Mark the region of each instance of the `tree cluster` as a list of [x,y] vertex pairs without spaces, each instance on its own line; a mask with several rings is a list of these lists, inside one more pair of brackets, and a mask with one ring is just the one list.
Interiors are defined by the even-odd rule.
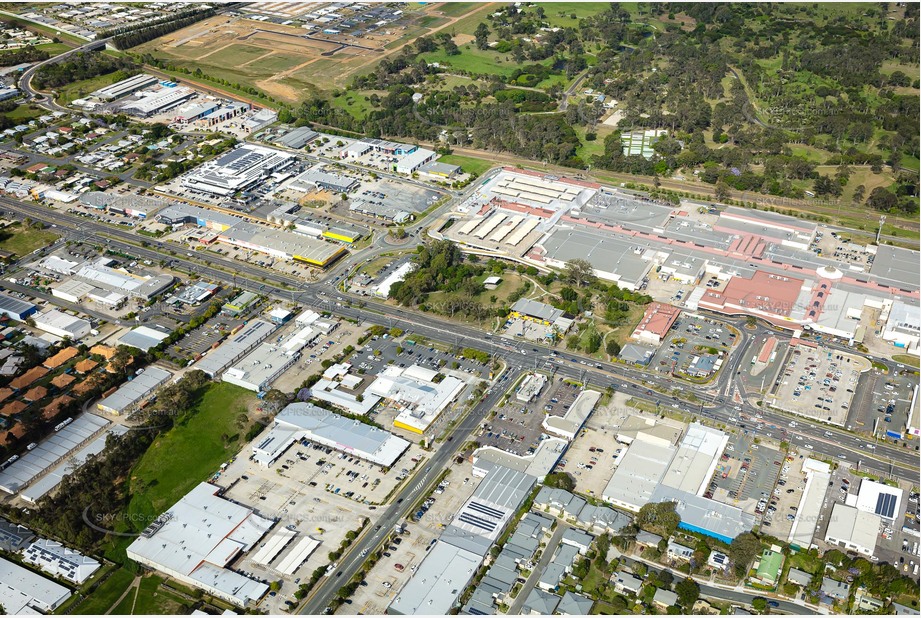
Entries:
[[59,87],[75,82],[117,72],[122,74],[118,79],[124,79],[137,73],[139,68],[133,61],[123,58],[96,52],[79,52],[60,62],[55,62],[44,65],[37,70],[33,78],[36,87],[42,89]]

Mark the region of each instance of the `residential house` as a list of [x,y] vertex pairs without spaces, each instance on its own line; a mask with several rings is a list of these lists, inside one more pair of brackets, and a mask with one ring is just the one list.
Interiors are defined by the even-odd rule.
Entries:
[[677,605],[677,593],[664,589],[657,589],[653,601],[656,606],[662,609]]

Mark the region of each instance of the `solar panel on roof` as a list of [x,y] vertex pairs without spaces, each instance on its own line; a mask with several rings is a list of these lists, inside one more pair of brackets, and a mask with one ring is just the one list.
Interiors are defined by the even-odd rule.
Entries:
[[885,493],[880,493],[877,498],[877,502],[875,512],[876,514],[891,520],[894,515],[894,511],[896,503],[896,495]]

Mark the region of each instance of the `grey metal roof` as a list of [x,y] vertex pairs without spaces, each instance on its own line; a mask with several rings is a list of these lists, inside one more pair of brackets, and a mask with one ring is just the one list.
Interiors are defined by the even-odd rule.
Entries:
[[0,473],[0,489],[10,494],[14,494],[68,454],[108,424],[107,420],[94,414],[87,413],[77,417],[69,424],[38,444],[36,448],[23,454],[21,458]]
[[787,574],[787,580],[801,586],[807,586],[811,582],[812,576],[810,573],[792,567]]
[[883,282],[898,283],[900,287],[909,290],[918,290],[921,277],[921,252],[888,245],[879,245],[878,249],[869,273]]
[[735,507],[688,492],[674,489],[661,484],[651,495],[649,502],[657,502],[672,501],[676,502],[676,511],[681,518],[682,524],[692,526],[710,533],[718,538],[731,540],[743,532],[750,531],[756,522],[754,516]]
[[290,131],[276,141],[278,144],[289,148],[296,149],[302,148],[311,141],[317,138],[320,134],[307,127],[299,127]]
[[521,314],[552,322],[563,315],[563,311],[545,303],[526,298],[521,298],[512,305],[512,310]]
[[218,375],[242,356],[254,347],[275,330],[275,325],[261,320],[251,320],[241,330],[227,339],[217,348],[211,351],[203,358],[196,363],[195,367],[214,377]]
[[168,371],[158,367],[150,366],[131,380],[126,382],[111,395],[100,401],[97,405],[102,409],[114,410],[119,414],[145,397],[164,382],[170,378],[172,374]]
[[563,596],[556,609],[557,613],[563,615],[589,615],[594,604],[593,600],[585,596],[566,591]]
[[517,509],[531,490],[536,482],[536,477],[500,466],[496,466],[481,482],[474,493],[473,497],[485,501],[513,510]]
[[528,596],[521,608],[521,614],[533,613],[546,616],[553,614],[561,600],[559,596],[544,591],[539,588],[535,587]]

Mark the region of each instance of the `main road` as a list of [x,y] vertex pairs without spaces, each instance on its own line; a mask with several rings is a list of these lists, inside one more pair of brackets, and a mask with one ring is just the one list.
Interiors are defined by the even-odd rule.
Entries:
[[419,472],[394,496],[394,500],[374,524],[354,542],[338,565],[315,586],[299,613],[313,615],[322,613],[341,587],[348,583],[361,568],[367,559],[367,555],[382,545],[386,537],[393,532],[395,526],[403,522],[420,500],[432,491],[443,470],[447,469],[458,452],[503,395],[499,388],[489,393],[461,419],[441,447],[437,449],[432,457],[424,463]]
[[[129,231],[35,204],[0,196],[0,207],[37,220],[55,224],[58,230],[74,238],[86,239],[88,234],[109,248],[154,261],[165,259],[205,277],[224,282],[232,275],[237,286],[262,294],[305,305],[311,305],[338,315],[417,333],[435,339],[450,342],[459,347],[476,347],[500,356],[511,366],[553,368],[558,374],[603,388],[611,387],[637,397],[734,426],[742,413],[764,424],[761,433],[779,439],[808,438],[816,453],[871,469],[886,475],[894,474],[911,478],[917,475],[917,455],[907,449],[881,443],[872,454],[867,452],[865,438],[832,426],[804,423],[802,419],[742,402],[733,403],[720,392],[733,377],[730,371],[721,374],[716,384],[702,389],[686,384],[683,392],[692,392],[697,400],[694,405],[680,400],[671,393],[676,383],[670,376],[650,373],[641,369],[619,364],[603,363],[566,351],[565,356],[551,357],[549,348],[490,335],[473,326],[452,322],[426,313],[422,321],[418,312],[362,298],[353,303],[326,282],[306,283],[296,277],[210,254],[202,258],[184,256],[181,247],[154,239],[141,238]],[[794,417],[799,423],[795,429],[785,429]]]
[[[737,426],[743,414],[763,425],[756,432],[782,441],[800,435],[808,439],[817,455],[848,462],[887,475],[917,478],[917,457],[906,449],[880,444],[874,453],[865,452],[866,439],[834,427],[800,422],[796,429],[785,429],[792,417],[743,402],[734,404],[722,394],[733,377],[731,370],[721,375],[716,385],[695,389],[693,385],[684,385],[685,392],[693,392],[698,402],[691,404],[669,394],[676,384],[669,376],[652,374],[633,367],[596,361],[573,353],[552,357],[548,348],[488,334],[472,326],[452,322],[427,314],[422,318],[416,311],[363,299],[352,300],[327,282],[305,283],[299,278],[213,255],[198,259],[184,255],[179,246],[153,239],[142,239],[128,231],[37,205],[0,196],[0,207],[30,218],[56,225],[58,231],[70,238],[86,240],[90,234],[98,244],[144,259],[168,261],[209,278],[224,282],[233,273],[237,286],[284,300],[317,307],[340,316],[403,330],[463,347],[483,349],[502,359],[516,375],[525,368],[548,368],[556,374],[604,389],[610,389],[730,426]],[[430,492],[438,472],[448,466],[462,444],[471,436],[482,419],[486,418],[502,394],[497,388],[463,418],[425,467],[395,497],[394,501],[352,546],[331,574],[316,586],[301,613],[320,614],[336,595],[337,591],[361,569],[368,552],[379,546],[395,525],[404,519],[422,496]]]

